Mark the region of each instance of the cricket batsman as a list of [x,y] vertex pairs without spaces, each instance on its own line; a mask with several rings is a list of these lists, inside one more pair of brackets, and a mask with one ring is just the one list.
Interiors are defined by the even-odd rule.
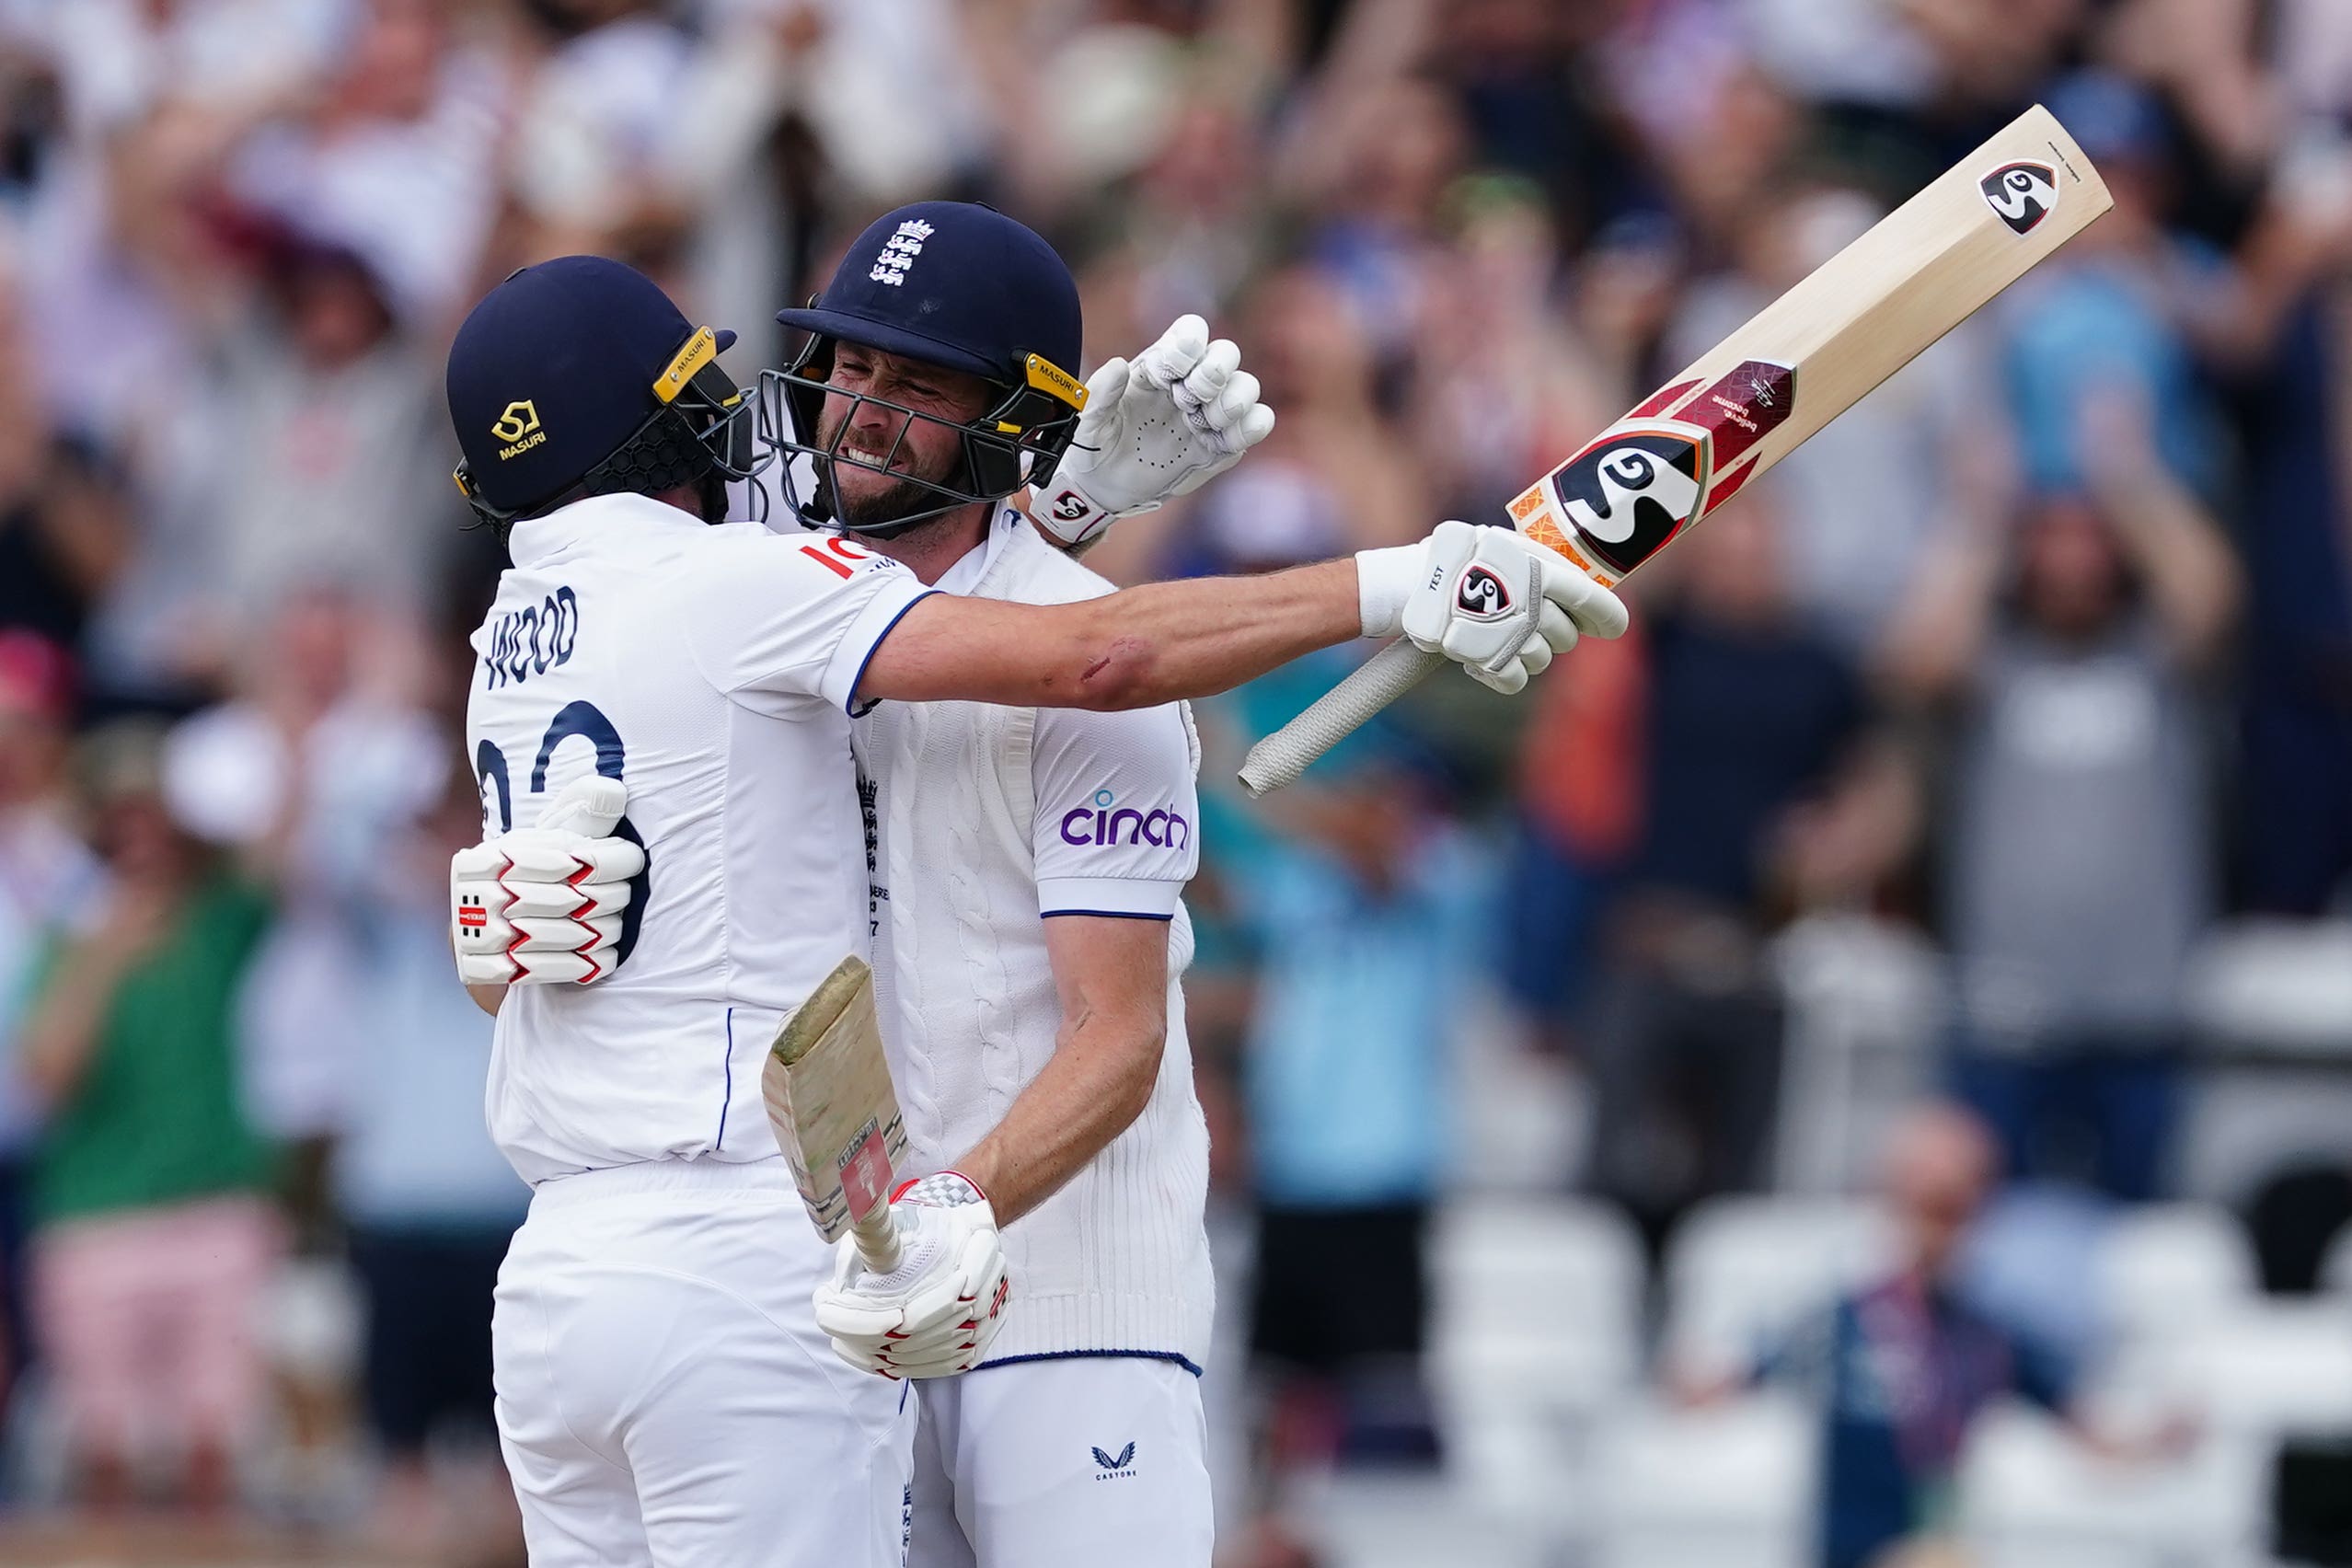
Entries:
[[[1044,709],[1148,714],[1350,637],[1404,634],[1513,690],[1585,631],[1614,636],[1624,611],[1581,573],[1507,530],[1447,523],[1423,543],[1261,578],[1163,584],[1089,598],[1062,577],[1032,605],[949,593],[844,530],[792,534],[723,521],[726,482],[758,472],[755,407],[717,366],[731,336],[695,327],[648,281],[612,261],[570,257],[520,271],[478,306],[452,345],[447,386],[468,499],[507,534],[513,564],[477,637],[467,743],[484,797],[487,841],[452,864],[460,973],[499,1017],[486,1102],[491,1131],[535,1193],[501,1275],[494,1325],[499,1428],[536,1565],[897,1563],[906,1537],[914,1411],[905,1376],[959,1370],[988,1355],[1009,1300],[1037,1292],[1036,1343],[1187,1354],[1187,1305],[1157,1320],[1147,1302],[1190,1303],[1182,1235],[1198,1200],[1172,1188],[1159,1205],[1168,1283],[1135,1276],[1136,1315],[1072,1333],[1100,1291],[1038,1205],[1119,1131],[1104,1114],[1032,1133],[1093,1071],[1084,1060],[1109,1036],[1058,1035],[1064,960],[1037,904],[1049,882],[1086,883],[1074,860],[1039,866],[1026,910],[992,881],[1000,864],[949,832],[875,859],[937,854],[932,887],[975,880],[884,960],[904,984],[907,940],[1043,957],[1044,984],[1024,968],[891,998],[892,1028],[917,1009],[937,1033],[894,1049],[932,1167],[893,1205],[906,1262],[889,1277],[838,1265],[807,1224],[759,1101],[759,1062],[780,1018],[846,952],[867,951],[882,898],[868,878],[851,721],[876,704],[1001,703],[1032,745],[1054,744]],[[1090,396],[1075,378],[1078,313],[1066,271],[1006,250],[1027,230],[974,228],[970,248],[934,227],[867,263],[866,280],[912,300],[936,272],[972,271],[995,327],[986,336],[917,312],[940,361],[862,344],[837,329],[794,374],[816,393],[811,508],[907,523],[913,488],[947,487],[997,536],[996,505],[1027,483],[1050,487]],[[1011,765],[991,754],[918,790],[929,805],[939,790],[1010,788]],[[1035,807],[953,801],[969,828],[1033,835]],[[1162,1162],[1185,1160],[1184,1104],[1162,1118],[1176,1129],[1116,1182],[1156,1183]],[[1009,1276],[997,1203],[1041,1232],[1024,1279]],[[1092,1216],[1081,1185],[1063,1189],[1068,1236],[1093,1239],[1125,1215]],[[1072,1057],[1008,1138],[986,1136],[1061,1056]],[[1136,1420],[1166,1421],[1181,1404],[1136,1382]],[[1184,797],[1138,812],[1165,847]],[[1152,921],[1164,1008],[1174,926]],[[1098,511],[1130,500],[1105,473]],[[1106,805],[1103,846],[1128,822]],[[1108,1013],[1135,1004],[1072,991]],[[911,781],[892,810],[917,814]]]
[[[852,1248],[841,1248],[816,1318],[853,1364],[907,1376],[977,1366],[972,1374],[924,1382],[916,1443],[910,1562],[926,1568],[1093,1562],[1204,1568],[1215,1544],[1199,1377],[1208,1343],[1215,1287],[1204,1223],[1209,1139],[1194,1092],[1180,981],[1193,945],[1180,894],[1197,864],[1196,740],[1182,702],[1119,712],[933,702],[881,705],[853,725],[870,823],[872,950],[886,1049],[907,1117],[911,1170],[988,1205],[1016,1286],[997,1325],[953,1341],[943,1362],[876,1331],[892,1307]],[[1064,551],[1091,542],[1109,523],[1222,472],[1274,425],[1234,348],[1187,317],[1142,354],[1098,368],[1072,444],[1028,514],[962,469],[958,446],[1023,342],[1076,353],[1077,289],[1060,258],[1014,220],[983,207],[930,202],[887,214],[859,236],[819,300],[778,317],[813,334],[797,364],[765,382],[790,413],[785,491],[805,523],[865,541],[936,587],[1039,605],[1095,599],[1113,588]],[[905,234],[953,265],[909,283],[879,282],[875,262]],[[854,461],[902,441],[924,455],[895,477]],[[1032,319],[1007,315],[1006,297],[1051,306]],[[1007,266],[1027,269],[1034,282],[1005,291]]]

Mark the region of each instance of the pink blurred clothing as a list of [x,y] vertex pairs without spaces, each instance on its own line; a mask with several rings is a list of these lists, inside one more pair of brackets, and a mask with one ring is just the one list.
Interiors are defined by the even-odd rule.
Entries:
[[260,1199],[240,1195],[58,1222],[40,1229],[31,1241],[33,1304],[63,1412],[77,1448],[125,1456],[137,1445],[158,1440],[179,1447],[201,1441],[231,1447],[249,1431],[259,1409],[264,1375],[255,1331],[259,1295],[284,1244],[275,1211]]

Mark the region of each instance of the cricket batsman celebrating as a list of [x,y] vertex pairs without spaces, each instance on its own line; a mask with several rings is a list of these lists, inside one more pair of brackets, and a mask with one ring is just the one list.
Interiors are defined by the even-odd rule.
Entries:
[[[868,949],[870,908],[850,716],[877,703],[983,702],[1120,713],[1224,688],[1320,645],[1401,632],[1513,690],[1585,630],[1614,636],[1623,608],[1574,569],[1507,531],[1447,524],[1422,544],[1256,579],[1169,584],[1038,605],[951,594],[843,534],[784,534],[723,522],[725,484],[759,469],[755,408],[716,365],[731,337],[692,326],[650,282],[609,260],[571,257],[518,271],[477,306],[452,345],[447,386],[469,500],[508,534],[513,565],[479,632],[467,726],[490,839],[452,866],[461,974],[499,1017],[486,1104],[493,1134],[536,1194],[502,1273],[494,1327],[499,1424],[535,1564],[886,1564],[902,1560],[914,1415],[908,1384],[844,1365],[810,1308],[813,1297],[890,1327],[830,1335],[882,1371],[885,1342],[942,1373],[985,1351],[1006,1293],[969,1287],[1005,1275],[1003,1243],[985,1183],[941,1171],[893,1205],[905,1262],[889,1277],[841,1270],[807,1224],[760,1103],[758,1063],[779,1019],[846,953]],[[899,375],[874,349],[856,383],[857,352],[831,356],[815,428],[828,457],[817,482],[850,517],[907,483],[949,483],[989,503],[1053,477],[1080,421],[1076,294],[1058,305],[1043,270],[949,246],[934,263],[982,271],[1014,331],[973,375],[986,402],[975,418],[917,422],[893,390],[951,408],[968,384]],[[986,898],[951,920],[975,951],[1020,912]],[[917,290],[927,257],[903,243],[869,267]],[[974,1103],[986,1115],[1023,1077],[1000,1053]],[[974,1115],[941,1094],[936,1140],[956,1137]],[[976,1162],[1033,1204],[1051,1184]],[[962,1052],[986,1059],[985,1033],[968,1029]]]
[[[951,1342],[944,1361],[874,1330],[893,1305],[845,1244],[816,1317],[853,1364],[901,1374],[980,1368],[923,1384],[916,1444],[910,1563],[935,1568],[1097,1562],[1205,1568],[1215,1542],[1198,1378],[1209,1338],[1215,1287],[1204,1224],[1209,1138],[1194,1092],[1179,980],[1193,949],[1180,894],[1197,864],[1196,741],[1183,703],[1118,712],[931,702],[881,705],[854,722],[862,788],[870,815],[872,956],[886,1048],[908,1121],[910,1170],[986,1196],[1015,1287],[998,1321]],[[765,380],[790,412],[786,493],[807,524],[858,538],[949,591],[1041,605],[1098,598],[1113,588],[1063,551],[1230,466],[1274,424],[1235,349],[1187,317],[1141,355],[1098,368],[1072,444],[1027,514],[958,470],[957,444],[1020,343],[1044,341],[1074,354],[1078,291],[1060,258],[1012,219],[981,206],[929,202],[884,215],[854,243],[821,298],[779,318],[813,334],[797,364]],[[935,456],[894,478],[844,458],[901,441]],[[912,235],[923,248],[900,282],[879,261]],[[1032,320],[1006,314],[1007,297],[1051,306]],[[1011,265],[1035,281],[1005,290]]]

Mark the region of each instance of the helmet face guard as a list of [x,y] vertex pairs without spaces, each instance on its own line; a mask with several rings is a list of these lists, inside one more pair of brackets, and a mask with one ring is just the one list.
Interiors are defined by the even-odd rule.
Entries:
[[[1088,395],[1083,384],[1036,352],[1022,355],[1020,382],[991,381],[996,396],[990,406],[967,421],[955,421],[870,394],[846,392],[829,384],[836,339],[817,334],[787,370],[762,372],[758,387],[760,436],[773,455],[785,455],[779,482],[788,504],[804,524],[884,538],[963,507],[1002,500],[1025,485],[1047,483],[1069,446]],[[836,463],[881,473],[923,492],[915,509],[886,518],[859,521],[847,517],[833,479]],[[962,458],[948,477],[936,480],[900,471],[894,466],[917,420],[957,432]],[[898,435],[879,459],[843,448],[860,406],[879,408],[898,416]],[[820,439],[820,420],[827,398],[847,398],[850,404],[830,438]],[[805,481],[793,458],[807,458],[809,474]]]
[[[704,326],[678,352],[651,385],[657,407],[617,449],[556,494],[525,506],[505,510],[486,500],[474,481],[467,463],[461,461],[452,475],[478,520],[503,534],[516,519],[548,511],[568,501],[613,492],[654,493],[690,485],[715,472],[728,480],[754,481],[775,456],[770,444],[761,439],[755,399],[736,386],[717,363],[717,334]],[[753,486],[765,511],[765,489]]]

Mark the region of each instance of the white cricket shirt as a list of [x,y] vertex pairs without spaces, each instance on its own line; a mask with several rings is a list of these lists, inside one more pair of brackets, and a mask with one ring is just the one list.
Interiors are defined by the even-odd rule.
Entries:
[[[1194,1093],[1180,981],[1193,947],[1180,893],[1198,865],[1197,743],[1183,703],[1112,713],[947,701],[880,706],[855,724],[871,820],[877,1001],[909,1139],[908,1172],[928,1174],[958,1158],[990,1129],[1055,1055],[1062,1015],[1044,935],[1055,916],[1101,915],[1165,922],[1169,946],[1168,1031],[1159,1075],[1144,1113],[1069,1182],[1003,1233],[1013,1292],[989,1361],[1121,1353],[1176,1357],[1197,1368],[1206,1352],[1215,1290],[1204,1226],[1208,1134]],[[1044,541],[1017,511],[1001,509],[987,539],[941,576],[941,589],[1013,602],[1056,605],[1110,593],[1112,585]]]
[[838,538],[772,534],[754,523],[713,526],[646,496],[595,496],[514,525],[496,601],[477,634],[467,738],[490,833],[529,824],[566,782],[593,769],[626,782],[629,803],[622,832],[640,839],[650,860],[634,905],[640,912],[616,973],[592,986],[513,986],[501,1008],[486,1096],[490,1133],[525,1181],[663,1158],[750,1161],[778,1155],[760,1099],[759,1065],[782,1011],[806,995],[845,953],[868,950],[868,889],[847,708],[872,649],[926,588],[905,569]]

